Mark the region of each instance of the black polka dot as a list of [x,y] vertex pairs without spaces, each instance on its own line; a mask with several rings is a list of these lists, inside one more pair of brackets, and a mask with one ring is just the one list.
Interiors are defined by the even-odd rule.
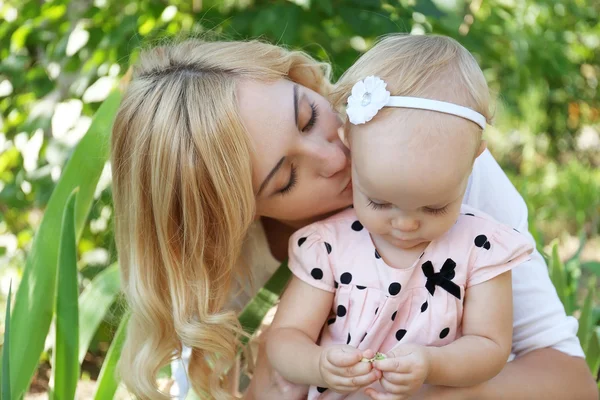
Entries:
[[360,342],[362,343],[366,337],[367,335],[367,333],[365,333],[362,338]]
[[324,242],[324,244],[326,248],[328,254],[331,254],[332,248],[330,244],[326,242]]
[[333,324],[336,320],[336,318],[334,317],[332,318],[330,318],[327,322],[328,326],[329,325]]
[[422,304],[421,308],[421,312],[425,312],[427,310],[428,306],[428,302],[426,301]]
[[401,290],[401,284],[397,282],[394,282],[390,284],[388,290],[390,295],[394,296],[398,294]]
[[474,242],[477,247],[483,247],[484,245],[487,241],[487,237],[484,235],[479,235],[475,238]]
[[491,247],[491,245],[489,241],[485,243],[483,247],[485,248],[483,249],[489,250]]
[[352,226],[351,226],[354,231],[361,231],[363,229],[363,225],[358,220],[354,222],[353,222]]
[[393,321],[394,321],[396,317],[397,313],[397,311],[396,311],[392,314],[391,319]]
[[319,280],[321,280],[323,277],[323,272],[322,270],[318,268],[315,268],[311,270],[311,275],[314,279]]
[[347,338],[347,344],[349,344],[351,340],[351,336],[349,332]]
[[470,213],[465,213],[465,215],[470,216],[474,216],[474,214]]
[[401,329],[397,331],[395,335],[396,339],[399,341],[404,337],[407,332],[405,329]]
[[366,289],[366,286],[362,286],[358,285],[357,286],[356,285],[357,289],[362,290]]
[[449,334],[450,330],[449,328],[444,328],[440,333],[439,337],[441,338],[439,339],[443,339]]
[[339,317],[343,317],[345,316],[347,312],[346,308],[342,305],[339,305],[337,308],[337,316]]
[[375,255],[376,259],[380,259],[381,257],[376,248],[375,251]]
[[376,308],[375,313],[376,315],[378,311],[378,308]]
[[337,289],[339,287],[339,283],[336,281],[334,281],[334,287]]
[[302,246],[302,245],[306,240],[308,238],[304,237],[300,237],[302,238],[298,239],[298,243],[297,241],[298,246]]
[[348,284],[352,281],[352,277],[351,273],[347,272],[346,272],[342,274],[340,278],[340,282],[343,284]]
[[328,388],[321,387],[317,387],[317,391],[320,393],[324,393],[327,389]]

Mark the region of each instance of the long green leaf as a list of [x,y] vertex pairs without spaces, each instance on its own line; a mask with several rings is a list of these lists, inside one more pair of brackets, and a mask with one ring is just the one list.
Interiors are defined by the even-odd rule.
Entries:
[[86,287],[79,298],[79,351],[78,362],[82,362],[96,331],[106,315],[110,307],[113,303],[120,290],[120,275],[118,265],[115,263],[98,274]]
[[54,377],[53,398],[57,400],[67,400],[74,399],[79,375],[78,348],[79,331],[78,316],[78,278],[75,227],[75,204],[77,197],[77,189],[69,196],[64,213],[59,253],[59,261],[57,277],[56,316],[56,332],[54,352],[53,379]]
[[[248,304],[239,315],[238,319],[245,332],[249,335],[253,335],[260,325],[267,312],[274,306],[290,278],[291,273],[285,261],[278,269],[262,288],[260,289],[256,295]],[[246,344],[248,339],[244,337],[241,341],[243,346]]]
[[104,400],[113,399],[115,393],[119,385],[119,381],[116,375],[116,369],[118,361],[120,357],[126,333],[126,329],[129,318],[129,313],[126,313],[123,317],[116,332],[108,351],[98,378],[98,386],[94,398],[96,400]]
[[80,187],[75,212],[75,237],[79,237],[90,209],[96,185],[109,153],[109,139],[113,120],[120,102],[120,91],[114,91],[104,102],[99,109],[87,133],[76,147],[70,159],[67,163],[49,201],[42,221],[34,239],[23,273],[22,279],[16,294],[11,327],[12,347],[10,360],[11,364],[11,384],[14,398],[22,396],[26,390],[37,366],[52,319],[54,302],[59,242],[59,237],[57,233],[61,231],[62,221],[62,211],[67,198],[75,187]]
[[11,400],[11,391],[10,372],[9,357],[11,352],[10,349],[10,328],[11,308],[12,286],[12,281],[9,287],[6,310],[4,340],[3,345],[4,353],[2,359],[2,364],[4,372],[2,376],[2,399]]
[[586,297],[579,319],[579,326],[577,334],[581,344],[582,348],[587,348],[589,337],[592,330],[592,321],[593,305],[596,292],[595,289],[595,279],[591,279],[588,290],[588,294]]
[[600,343],[598,339],[598,334],[594,331],[593,331],[590,338],[587,349],[585,349],[586,361],[594,377],[597,377],[600,367]]
[[561,301],[565,307],[567,314],[571,314],[570,306],[568,308],[568,300],[567,285],[566,274],[564,266],[558,254],[558,245],[554,244],[552,248],[552,252],[551,263],[552,266],[551,271],[551,278],[554,285],[556,289],[558,295]]

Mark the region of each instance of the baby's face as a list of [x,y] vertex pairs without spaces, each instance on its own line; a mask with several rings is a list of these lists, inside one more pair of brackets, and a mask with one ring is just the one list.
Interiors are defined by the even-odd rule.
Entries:
[[448,231],[457,219],[475,157],[481,152],[477,126],[473,123],[456,117],[429,111],[394,109],[367,124],[352,128],[351,142],[354,207],[360,221],[373,235],[377,235],[393,246],[404,249],[410,249],[438,238]]

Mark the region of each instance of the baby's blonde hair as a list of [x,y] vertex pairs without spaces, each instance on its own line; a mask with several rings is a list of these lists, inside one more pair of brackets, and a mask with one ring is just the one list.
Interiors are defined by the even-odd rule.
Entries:
[[[473,56],[455,40],[448,37],[433,35],[423,35],[417,36],[402,34],[394,34],[382,38],[353,65],[346,71],[335,85],[331,98],[333,104],[338,111],[343,109],[355,83],[371,75],[379,77],[387,83],[387,89],[392,96],[412,96],[452,102],[472,109],[480,113],[490,122],[492,118],[489,90],[484,75]],[[440,93],[439,88],[434,86],[444,80],[444,92]],[[389,111],[384,109],[381,115]]]
[[165,399],[170,397],[158,390],[156,380],[159,369],[181,355],[182,343],[192,348],[189,375],[192,386],[201,396],[213,399],[229,399],[233,396],[224,387],[223,377],[234,361],[241,331],[236,314],[223,310],[234,277],[249,277],[240,260],[243,244],[255,214],[255,198],[252,185],[251,144],[238,110],[236,87],[241,80],[253,80],[267,83],[282,79],[289,79],[325,95],[330,90],[329,65],[317,62],[305,54],[257,41],[241,42],[211,42],[190,40],[175,44],[159,46],[142,52],[116,118],[112,135],[113,192],[116,215],[116,238],[124,289],[132,313],[120,365],[120,374],[131,392],[141,399]]

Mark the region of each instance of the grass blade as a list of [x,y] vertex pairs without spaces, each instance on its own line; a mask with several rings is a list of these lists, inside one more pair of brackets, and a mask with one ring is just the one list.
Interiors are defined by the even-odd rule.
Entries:
[[563,264],[558,254],[558,245],[554,244],[552,248],[551,265],[551,279],[556,289],[558,295],[565,308],[568,315],[572,315],[572,311],[567,303],[568,303],[567,282],[566,276],[566,272]]
[[108,351],[98,378],[98,386],[94,398],[96,400],[102,400],[113,399],[115,393],[119,385],[119,381],[116,375],[116,371],[117,363],[120,357],[122,348],[125,338],[127,325],[129,318],[129,313],[126,313],[123,317],[116,332]]
[[589,341],[588,346],[585,350],[586,357],[586,361],[594,377],[597,377],[600,367],[600,345],[596,331],[593,331]]
[[[260,289],[256,295],[241,312],[238,319],[245,332],[251,335],[257,330],[268,311],[274,306],[290,278],[291,274],[286,261],[282,264],[264,286]],[[241,340],[242,345],[246,344],[248,340],[245,336]]]
[[80,235],[91,206],[96,185],[109,154],[109,139],[112,123],[121,99],[120,92],[114,91],[103,103],[96,114],[88,131],[76,147],[70,159],[67,163],[47,205],[45,213],[32,245],[15,298],[11,324],[12,347],[10,360],[11,366],[11,388],[15,397],[21,397],[25,392],[36,369],[52,319],[54,303],[59,242],[57,232],[61,232],[63,207],[68,197],[76,186],[80,188],[75,209],[75,225],[76,239]]
[[3,347],[4,350],[2,358],[2,365],[3,369],[2,380],[2,399],[10,400],[11,398],[10,366],[10,326],[11,308],[12,286],[12,281],[9,287],[9,291],[7,301],[5,323],[5,327]]
[[80,364],[83,360],[96,331],[120,291],[120,275],[118,265],[115,263],[98,274],[86,287],[79,298],[79,351],[78,360]]
[[53,391],[53,398],[57,400],[67,400],[74,399],[79,375],[78,348],[79,331],[78,316],[78,278],[75,227],[75,204],[77,197],[77,188],[69,197],[64,212],[58,261],[56,307],[56,332],[54,352],[53,375],[54,380]]
[[577,334],[581,344],[582,348],[587,348],[590,334],[592,331],[592,318],[594,299],[596,293],[595,290],[595,279],[591,279],[588,289],[588,293],[584,302],[579,319],[579,326]]

